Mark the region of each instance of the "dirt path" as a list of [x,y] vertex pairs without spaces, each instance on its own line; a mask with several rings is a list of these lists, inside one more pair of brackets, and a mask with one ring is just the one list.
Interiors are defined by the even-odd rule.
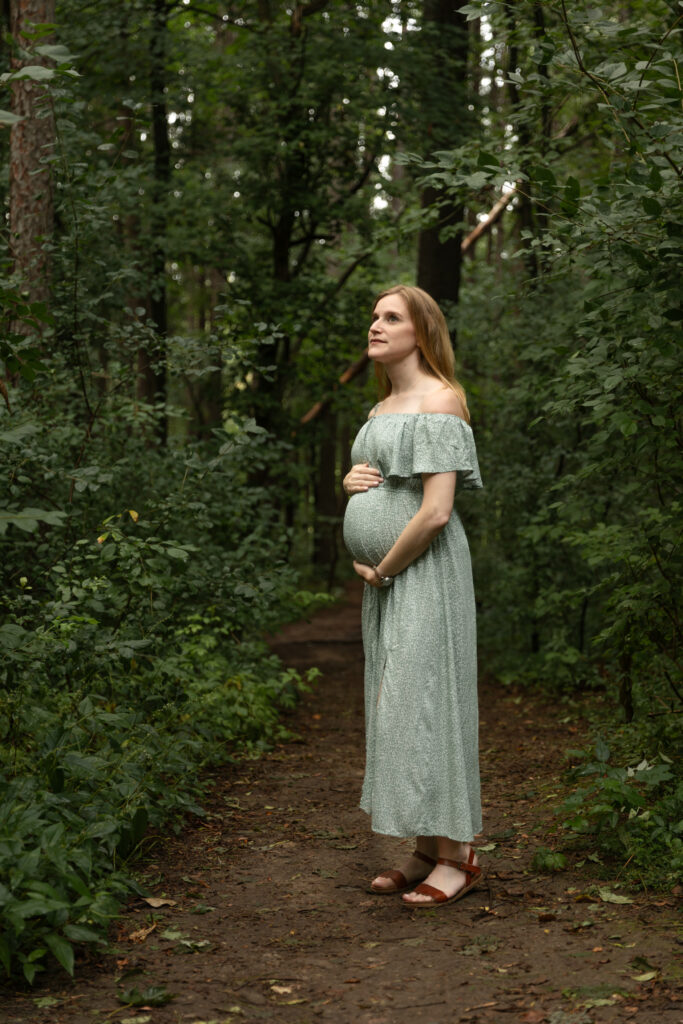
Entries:
[[[672,1024],[683,1020],[683,1001],[677,1001],[673,900],[639,896],[628,906],[601,902],[585,867],[551,876],[535,874],[529,865],[536,845],[553,845],[548,810],[559,787],[562,749],[580,738],[567,735],[581,729],[542,701],[485,684],[481,690],[482,770],[486,828],[481,859],[488,867],[490,887],[440,911],[405,911],[397,898],[370,896],[364,887],[378,869],[397,863],[410,844],[371,834],[365,815],[357,809],[363,766],[362,657],[359,627],[359,592],[353,590],[348,604],[287,628],[274,645],[287,663],[302,668],[318,664],[325,676],[295,714],[293,726],[303,737],[262,759],[219,773],[208,809],[211,813],[157,847],[144,876],[151,893],[174,903],[154,909],[138,899],[118,923],[118,941],[109,955],[82,965],[74,982],[57,973],[33,993],[4,993],[0,1007],[2,1024],[221,1024],[265,1021],[381,1024],[467,1022],[471,1024],[578,1024],[634,1020],[641,1024]],[[117,996],[135,989],[144,1005],[122,1006]],[[150,1006],[157,990],[174,996],[165,1006]]]

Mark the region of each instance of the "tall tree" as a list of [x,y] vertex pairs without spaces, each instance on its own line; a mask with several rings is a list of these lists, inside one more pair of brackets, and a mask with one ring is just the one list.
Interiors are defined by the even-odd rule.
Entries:
[[[424,0],[422,33],[419,42],[422,54],[420,62],[422,104],[427,132],[423,145],[430,152],[452,148],[461,144],[469,133],[471,118],[468,112],[466,79],[469,31],[462,8],[466,6],[465,0]],[[421,192],[422,209],[435,211],[438,216],[420,230],[417,275],[418,284],[438,301],[457,303],[460,289],[462,232],[457,227],[463,219],[463,207],[438,188],[429,185]]]
[[[12,126],[10,141],[10,243],[15,273],[19,275],[31,301],[47,300],[49,287],[49,261],[43,243],[51,236],[53,225],[52,179],[48,161],[54,145],[54,127],[51,109],[45,92],[38,81],[28,75],[15,78],[12,83],[12,113],[20,119]],[[19,72],[26,66],[46,65],[49,61],[38,54],[26,55],[26,49],[30,46],[34,26],[54,23],[55,0],[12,0],[10,7],[10,24],[14,45],[12,69]]]
[[[150,402],[166,405],[166,343],[168,328],[166,258],[167,212],[168,191],[171,178],[171,167],[166,96],[167,80],[167,39],[170,8],[166,0],[151,0],[151,21],[149,63],[152,138],[154,150],[151,193],[151,270],[149,290],[149,313],[156,330],[156,341],[138,349],[138,396]],[[166,417],[164,412],[158,419],[158,435],[162,444],[166,438]]]

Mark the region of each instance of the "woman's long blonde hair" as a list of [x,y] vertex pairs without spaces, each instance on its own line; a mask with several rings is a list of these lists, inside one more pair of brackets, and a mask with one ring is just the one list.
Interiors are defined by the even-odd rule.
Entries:
[[[420,287],[397,285],[382,292],[376,297],[372,309],[373,313],[377,304],[382,298],[392,295],[399,295],[405,302],[414,328],[419,349],[421,366],[428,373],[440,380],[457,394],[462,404],[466,420],[471,422],[464,389],[455,377],[455,363],[453,350],[447,325],[444,316],[435,300]],[[391,382],[384,368],[380,363],[375,363],[375,372],[380,388],[381,399],[386,398],[391,392]]]

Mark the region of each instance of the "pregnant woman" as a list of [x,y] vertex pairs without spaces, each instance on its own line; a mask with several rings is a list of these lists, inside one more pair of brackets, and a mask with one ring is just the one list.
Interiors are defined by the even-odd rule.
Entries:
[[402,893],[403,905],[417,909],[441,906],[460,898],[477,886],[482,874],[471,842],[481,829],[479,774],[475,608],[468,543],[460,520],[453,506],[455,491],[482,487],[464,392],[454,377],[453,354],[445,320],[435,301],[420,288],[399,286],[383,292],[374,304],[368,345],[384,397],[358,433],[352,449],[353,466],[343,483],[350,498],[344,521],[344,538],[356,571],[366,583],[362,612],[365,659],[366,769],[360,806],[371,815],[373,831],[399,837],[416,836],[415,851],[398,869],[384,871],[371,882],[371,890],[380,895]]

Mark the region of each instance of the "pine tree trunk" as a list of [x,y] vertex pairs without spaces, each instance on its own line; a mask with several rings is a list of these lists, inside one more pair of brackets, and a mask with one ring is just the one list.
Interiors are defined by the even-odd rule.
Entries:
[[[10,244],[15,273],[19,276],[30,301],[47,301],[49,290],[49,259],[43,246],[53,232],[53,199],[50,166],[46,161],[52,154],[55,138],[51,107],[44,86],[27,78],[12,82],[12,112],[23,119],[11,128],[10,143]],[[12,0],[10,7],[10,27],[16,48],[27,47],[29,42],[24,33],[33,24],[54,22],[55,0]],[[49,60],[35,56],[25,60],[18,54],[12,58],[12,68],[16,70],[28,64],[48,64]]]

